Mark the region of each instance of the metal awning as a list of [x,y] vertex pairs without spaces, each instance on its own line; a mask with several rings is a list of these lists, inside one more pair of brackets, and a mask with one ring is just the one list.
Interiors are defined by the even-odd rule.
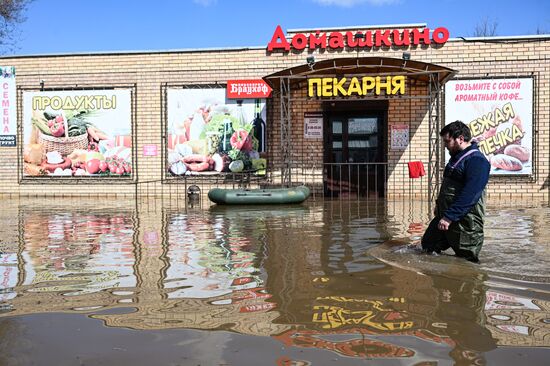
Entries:
[[456,71],[439,65],[418,61],[384,57],[348,57],[346,58],[337,58],[315,62],[311,64],[303,64],[282,70],[264,77],[263,79],[267,82],[275,89],[280,89],[280,84],[277,80],[283,78],[292,80],[312,77],[340,75],[338,76],[352,75],[356,76],[373,74],[382,75],[404,75],[417,80],[428,82],[435,74],[438,84],[443,84],[457,73]]

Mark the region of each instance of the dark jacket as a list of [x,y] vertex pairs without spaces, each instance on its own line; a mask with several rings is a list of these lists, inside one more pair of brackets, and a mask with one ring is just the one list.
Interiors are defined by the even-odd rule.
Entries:
[[[448,230],[442,232],[445,238],[445,242],[454,250],[457,255],[465,257],[476,262],[484,240],[484,216],[485,212],[484,197],[485,187],[487,183],[490,169],[490,164],[478,149],[476,143],[451,158],[445,169],[444,177],[436,204],[435,220],[436,224],[443,216],[452,221]],[[436,239],[425,234],[423,238],[423,244]]]
[[490,164],[485,156],[480,152],[476,143],[472,143],[472,145],[457,154],[451,158],[446,167],[444,173],[444,178],[457,183],[461,186],[461,189],[456,191],[454,199],[450,206],[447,207],[445,211],[440,214],[453,222],[459,221],[469,212],[480,199],[483,193],[488,181],[490,169]]

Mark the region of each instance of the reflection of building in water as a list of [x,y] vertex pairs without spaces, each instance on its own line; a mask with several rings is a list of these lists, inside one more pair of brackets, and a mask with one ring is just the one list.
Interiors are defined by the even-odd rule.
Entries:
[[429,222],[430,216],[427,202],[418,200],[401,200],[396,199],[386,203],[388,222],[392,224],[387,226],[391,238],[395,240],[410,241],[410,240],[415,241],[420,240],[426,228],[424,223]]
[[285,325],[277,324],[273,321],[280,315],[277,311],[272,311],[277,305],[269,300],[271,296],[262,285],[263,281],[259,273],[259,263],[263,249],[262,239],[266,223],[256,220],[247,221],[242,213],[236,216],[209,214],[202,212],[174,212],[165,215],[165,242],[161,244],[163,248],[155,251],[151,245],[144,249],[161,253],[160,257],[148,256],[142,260],[146,267],[139,267],[142,283],[150,286],[149,290],[140,293],[137,303],[131,305],[137,310],[127,314],[99,314],[92,317],[105,321],[106,325],[136,329],[157,329],[190,328],[210,330],[217,329],[231,330],[245,334],[266,336],[281,333],[289,328]]
[[63,200],[38,202],[30,200],[15,201],[17,205],[6,205],[0,219],[15,218],[15,222],[10,225],[11,236],[16,238],[11,246],[0,255],[0,271],[6,275],[2,282],[2,292],[0,299],[3,308],[10,311],[8,315],[26,314],[36,312],[73,310],[82,311],[116,305],[119,300],[130,301],[125,298],[111,296],[111,292],[130,294],[135,288],[137,280],[134,274],[135,255],[133,242],[134,228],[134,214],[130,207],[120,208],[114,213],[113,208],[103,207],[95,200],[77,199],[78,201],[67,198]]
[[[353,210],[340,210],[340,206],[328,202],[322,209],[326,213],[321,223],[317,223],[315,229],[305,225],[299,228],[289,227],[284,231],[268,230],[267,238],[269,255],[264,265],[268,271],[267,287],[282,314],[278,322],[295,325],[291,330],[274,337],[289,346],[323,349],[348,357],[405,358],[416,361],[421,351],[411,347],[411,343],[428,342],[429,348],[438,350],[425,357],[434,360],[446,359],[450,363],[449,352],[455,346],[455,342],[438,320],[433,319],[434,310],[433,299],[437,295],[432,286],[417,274],[387,267],[377,260],[364,254],[367,248],[383,242],[388,234],[379,220],[384,215],[371,218],[358,216]],[[309,230],[315,230],[316,234],[312,236]]]
[[391,298],[376,300],[372,300],[361,298],[348,298],[340,296],[317,297],[313,306],[312,325],[308,329],[300,328],[292,329],[275,337],[287,345],[305,348],[317,348],[332,351],[347,357],[392,358],[410,358],[418,357],[418,350],[410,347],[410,339],[428,342],[432,348],[449,351],[456,344],[449,336],[441,335],[420,327],[415,318],[405,311],[396,310],[394,305],[407,302],[404,298]]
[[[8,311],[2,316],[9,316],[45,312],[87,312],[130,307],[132,311],[122,314],[97,314],[92,317],[104,320],[107,325],[141,329],[195,328],[200,329],[226,329],[253,335],[266,335],[277,334],[287,330],[288,326],[274,323],[279,313],[273,310],[276,306],[263,286],[258,268],[263,245],[258,238],[262,237],[265,223],[259,222],[247,223],[242,220],[211,216],[203,212],[196,216],[176,214],[163,221],[163,212],[141,212],[138,232],[127,232],[118,215],[106,213],[102,215],[81,214],[85,227],[73,221],[78,215],[69,212],[64,214],[26,213],[21,214],[25,240],[20,241],[20,256],[15,253],[7,258],[16,268],[21,267],[22,279],[13,283],[15,298],[5,299]],[[127,269],[129,274],[118,269],[119,265]],[[132,278],[133,282],[125,284],[125,278]],[[17,258],[26,258],[20,264]],[[131,215],[125,215],[131,223]],[[163,222],[169,223],[163,230]],[[126,244],[132,246],[127,251]]]
[[164,287],[171,290],[167,293],[169,298],[211,298],[229,293],[235,289],[257,287],[262,285],[262,281],[256,274],[257,251],[261,250],[261,243],[252,243],[252,239],[243,233],[244,227],[234,222],[230,224],[227,218],[214,216],[175,214],[168,218],[167,238],[168,242],[167,259],[169,263],[164,283]]
[[111,215],[93,211],[53,212],[32,210],[21,213],[21,226],[23,230],[23,253],[25,278],[21,284],[30,287],[29,291],[43,292],[60,291],[96,292],[103,289],[121,287],[133,287],[137,284],[133,269],[134,261],[134,248],[133,241],[134,231],[132,215],[126,212],[120,212]]
[[143,302],[141,297],[139,303],[131,305],[136,308],[135,312],[124,314],[108,314],[92,315],[92,317],[103,320],[107,326],[124,327],[135,329],[159,329],[190,328],[206,330],[231,330],[244,334],[265,336],[282,333],[288,329],[287,325],[277,324],[273,321],[280,315],[275,311],[269,311],[276,305],[261,298],[262,294],[258,294],[259,298],[254,297],[246,292],[235,291],[234,293],[205,299],[167,299],[163,301]]
[[[18,222],[11,229],[20,234],[10,254],[0,256],[0,271],[10,274],[2,284],[3,294],[0,298],[5,309],[10,310],[9,315],[54,311],[85,311],[115,305],[120,301],[130,301],[137,282],[133,267],[135,263],[134,244],[134,213],[120,208],[114,215],[95,206],[85,210],[78,207],[60,208],[57,203],[45,201],[46,207],[31,206],[11,207]],[[78,200],[83,206],[88,206],[84,200]],[[113,298],[112,293],[119,294]]]
[[[35,224],[42,214],[22,213],[24,233],[18,247],[5,257],[4,268],[13,268],[15,275],[10,275],[11,297],[4,296],[4,317],[42,312],[78,312],[87,314],[100,311],[92,316],[110,326],[137,329],[163,329],[186,328],[213,330],[220,329],[261,336],[271,335],[288,346],[327,350],[348,357],[399,358],[411,363],[429,360],[451,363],[465,361],[461,353],[477,355],[494,348],[494,337],[499,344],[535,346],[548,343],[546,319],[549,309],[548,303],[486,292],[485,279],[478,276],[479,270],[465,271],[465,266],[455,265],[455,273],[446,262],[445,271],[425,275],[395,266],[387,266],[367,253],[368,248],[384,239],[387,233],[380,229],[380,218],[362,217],[355,212],[343,211],[339,205],[259,212],[253,209],[217,212],[138,212],[139,224],[134,233],[126,232],[127,221],[119,222],[119,216],[105,212],[96,215],[96,223],[81,227],[75,215],[51,215],[44,225]],[[78,234],[69,230],[72,224],[79,228]],[[94,222],[93,215],[87,213],[86,220]]]
[[485,308],[484,312],[487,320],[487,327],[499,345],[529,347],[546,347],[550,346],[550,301],[530,299],[514,295],[502,293],[494,291],[487,291],[486,298]]

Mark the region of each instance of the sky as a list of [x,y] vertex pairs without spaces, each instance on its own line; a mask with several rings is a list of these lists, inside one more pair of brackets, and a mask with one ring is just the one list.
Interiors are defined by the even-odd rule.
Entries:
[[497,0],[440,0],[434,1],[412,0],[179,0],[159,0],[153,1],[129,0],[33,0],[26,11],[26,21],[18,27],[18,44],[6,55],[25,55],[93,52],[169,50],[204,48],[253,47],[265,47],[272,37],[277,24],[284,29],[313,29],[345,26],[426,23],[429,28],[446,27],[450,32],[450,37],[472,37],[477,24],[485,20],[497,24],[497,36],[535,35],[538,30],[550,35],[550,0]]

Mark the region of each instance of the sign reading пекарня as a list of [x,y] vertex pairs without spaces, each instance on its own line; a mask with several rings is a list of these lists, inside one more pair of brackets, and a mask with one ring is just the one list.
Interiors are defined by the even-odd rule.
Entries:
[[533,79],[529,77],[523,78],[477,79],[452,80],[447,83],[445,89],[445,111],[447,124],[456,120],[460,120],[469,125],[473,138],[478,142],[480,150],[487,156],[491,163],[491,174],[496,175],[508,174],[517,175],[532,174],[532,137],[533,115]]
[[405,94],[405,86],[406,76],[387,76],[383,77],[379,76],[374,77],[369,76],[359,78],[357,77],[348,78],[344,77],[340,78],[334,78],[330,77],[324,78],[308,78],[308,97],[322,97],[355,96],[380,95],[383,94],[388,95]]

